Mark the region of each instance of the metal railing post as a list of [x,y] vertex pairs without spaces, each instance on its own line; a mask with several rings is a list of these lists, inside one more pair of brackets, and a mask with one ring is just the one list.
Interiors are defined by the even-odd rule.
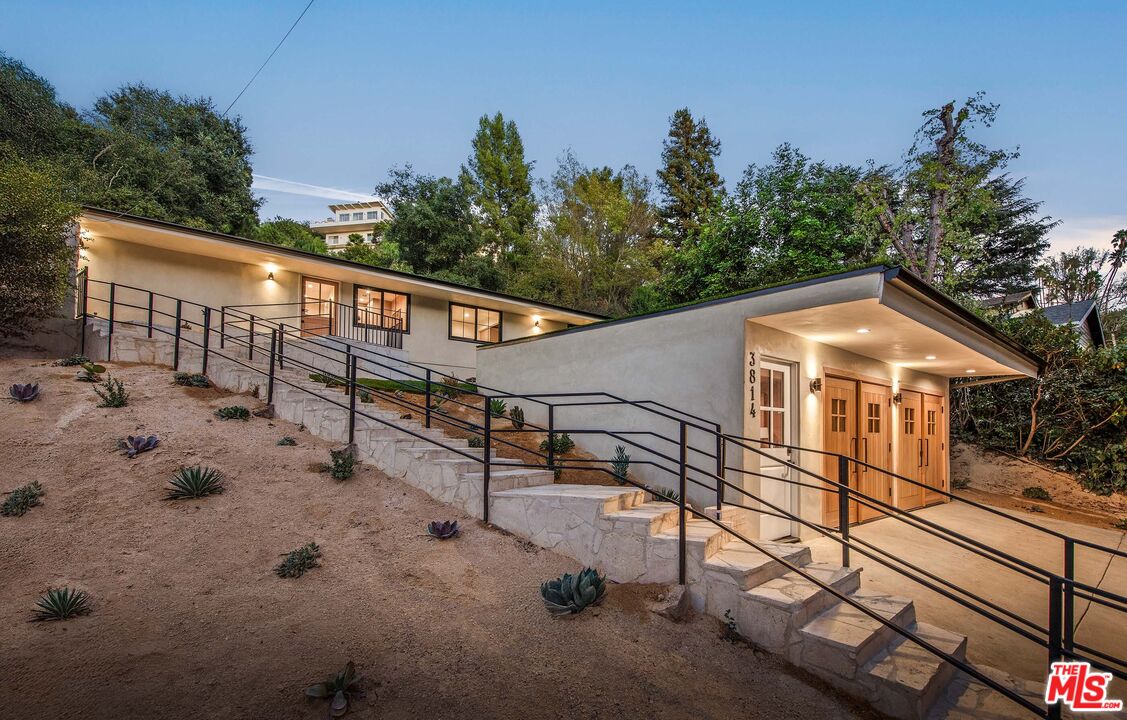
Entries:
[[147,337],[151,339],[153,335],[153,325],[154,303],[154,293],[149,290],[148,295],[147,322]]
[[346,376],[347,376],[352,366],[352,356],[353,358],[352,348],[351,344],[346,343],[345,348],[346,348],[345,369]]
[[180,347],[182,316],[182,300],[177,299],[176,304],[175,321],[174,340],[173,369],[178,371],[179,367]]
[[112,361],[112,343],[115,321],[115,299],[116,283],[110,282],[109,299],[108,324],[107,351],[107,361]]
[[839,484],[838,493],[839,529],[842,541],[842,566],[848,568],[850,565],[849,530],[849,495],[848,491],[849,469],[849,459],[843,455],[838,455],[838,480]]
[[[1062,660],[1064,655],[1062,647],[1063,601],[1062,582],[1060,576],[1052,575],[1049,579],[1049,605],[1048,654],[1048,666],[1047,671],[1051,672],[1052,663]],[[1047,707],[1047,717],[1052,719],[1059,720],[1062,712],[1061,702],[1059,701]]]
[[678,576],[680,585],[685,585],[687,581],[687,546],[686,503],[687,479],[687,424],[681,420],[680,425],[679,472],[679,527],[678,550]]
[[279,329],[277,350],[278,352],[278,367],[280,370],[284,370],[284,349],[285,327],[285,323],[279,323]]
[[249,323],[249,335],[248,356],[248,360],[253,360],[254,354],[255,330],[255,316],[251,313]]
[[429,367],[425,372],[425,428],[431,428],[432,416],[432,408],[431,410],[432,398],[431,385],[432,373]]
[[221,314],[220,337],[220,348],[223,349],[225,348],[225,336],[226,316],[226,312],[227,306],[221,306]]
[[1070,652],[1074,649],[1074,628],[1075,624],[1074,607],[1075,553],[1075,542],[1070,536],[1064,540],[1065,555],[1064,560],[1064,576],[1066,581],[1063,585],[1063,649]]
[[724,500],[724,492],[725,470],[726,444],[722,433],[718,431],[716,438],[716,474],[717,478],[716,489],[716,519],[721,519],[722,515],[722,507]]
[[85,355],[86,349],[86,330],[88,310],[89,276],[89,272],[88,268],[84,268],[82,272],[83,276],[82,287],[81,318],[81,323],[80,354]]
[[554,421],[554,405],[548,404],[548,424],[547,447],[547,465],[549,470],[554,470],[554,456],[555,444]]
[[278,342],[277,329],[271,329],[271,346],[267,396],[267,405],[273,404],[274,387],[275,383],[275,375],[276,353]]
[[210,307],[205,306],[203,309],[203,335],[202,350],[203,356],[201,368],[201,374],[206,375],[208,367],[210,327],[210,315],[211,311]]
[[484,522],[489,523],[489,490],[491,475],[491,419],[490,400],[489,396],[483,396],[485,416],[483,426],[484,441],[483,446],[483,518]]
[[349,354],[349,368],[348,372],[350,380],[349,385],[350,394],[349,405],[348,442],[351,446],[355,439],[355,421],[356,409],[357,387],[357,356]]

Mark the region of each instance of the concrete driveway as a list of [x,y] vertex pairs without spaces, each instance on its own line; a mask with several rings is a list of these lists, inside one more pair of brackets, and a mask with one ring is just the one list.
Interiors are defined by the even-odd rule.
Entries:
[[[1048,586],[893,519],[885,518],[852,528],[852,534],[1042,626],[1048,626]],[[1031,680],[1043,681],[1047,673],[1047,650],[873,560],[853,552],[851,566],[863,568],[862,581],[866,589],[913,598],[919,619],[969,636],[968,655],[973,662],[992,666]],[[957,501],[917,511],[917,515],[1051,571],[1063,573],[1063,541]],[[1127,658],[1127,614],[1084,601],[1076,601],[1075,641],[1121,658]],[[1127,559],[1077,546],[1076,555],[1076,579],[1127,597]],[[1127,545],[1127,534],[1028,514],[1011,513],[1047,528],[1122,551]],[[840,544],[823,537],[809,543],[816,561],[841,562]],[[1116,682],[1117,698],[1127,698],[1127,683]]]

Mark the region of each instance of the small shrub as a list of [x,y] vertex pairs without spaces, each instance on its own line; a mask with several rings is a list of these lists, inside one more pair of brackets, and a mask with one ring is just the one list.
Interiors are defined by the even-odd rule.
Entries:
[[480,436],[474,435],[469,437],[467,441],[470,448],[484,448],[484,439]]
[[12,384],[9,389],[9,395],[11,399],[21,403],[34,401],[39,395],[40,389],[38,384]]
[[106,371],[104,366],[88,362],[82,364],[81,368],[76,375],[76,379],[83,382],[97,383],[101,381],[101,374]]
[[401,390],[395,390],[393,394],[397,400],[401,400],[405,399],[406,395],[405,391]]
[[729,642],[736,642],[740,640],[741,636],[739,632],[738,624],[732,615],[730,609],[726,609],[724,615],[724,628],[723,639]]
[[324,682],[306,688],[305,695],[310,698],[330,700],[329,714],[331,718],[340,717],[347,713],[351,700],[364,698],[364,693],[358,686],[359,679],[356,674],[354,663],[350,660],[343,670]]
[[951,480],[951,486],[953,490],[959,490],[966,489],[970,487],[970,482],[969,478],[965,477],[958,477]]
[[547,581],[541,585],[540,591],[546,607],[553,615],[561,615],[579,613],[587,607],[597,604],[602,600],[605,592],[605,579],[596,570],[587,567],[574,576],[566,572],[558,579]]
[[276,445],[281,446],[296,446],[297,444],[296,439],[290,436],[284,436],[276,442]]
[[178,385],[190,387],[207,388],[211,387],[211,383],[206,375],[199,373],[176,372],[174,375],[174,382]]
[[301,547],[289,552],[281,563],[274,568],[275,573],[282,578],[294,578],[301,577],[306,571],[318,566],[321,553],[320,549],[316,543],[310,542]]
[[65,620],[81,615],[89,614],[91,610],[88,592],[64,587],[59,589],[51,589],[36,602],[37,608],[33,616],[36,621],[50,621]]
[[213,468],[198,466],[180,468],[169,481],[172,486],[166,494],[166,499],[172,500],[179,499],[197,499],[210,495],[222,493],[225,489],[223,475]]
[[1119,518],[1113,525],[1113,527],[1120,530],[1127,531],[1127,518]]
[[250,411],[246,407],[240,406],[227,406],[219,409],[215,411],[215,415],[222,420],[237,420],[248,421],[251,415]]
[[504,400],[500,399],[491,399],[489,403],[489,410],[491,415],[496,418],[504,417],[507,410],[507,406]]
[[339,450],[330,450],[331,460],[330,474],[335,479],[339,481],[347,480],[352,477],[356,460],[350,449],[347,448]]
[[451,539],[457,535],[460,530],[458,522],[456,521],[432,521],[427,526],[427,534],[441,540]]
[[76,354],[56,361],[53,365],[64,367],[78,366],[90,363],[90,360],[84,355]]
[[40,499],[45,493],[37,479],[26,484],[10,492],[4,502],[0,507],[0,515],[12,517],[21,516],[33,507],[40,505]]
[[1027,510],[1032,513],[1043,513],[1044,509],[1040,506],[1032,505],[1027,508]]
[[1027,487],[1022,490],[1022,496],[1029,499],[1043,501],[1051,501],[1051,496],[1043,487],[1037,486],[1030,486],[1032,487]]
[[513,428],[519,430],[523,429],[525,417],[523,409],[519,406],[514,405],[509,412],[509,418]]
[[[554,441],[552,444],[554,455],[560,455],[565,454],[575,448],[574,442],[567,433],[554,434]],[[546,452],[549,447],[549,441],[546,439],[540,443],[539,450]]]
[[154,435],[148,436],[129,436],[124,440],[119,441],[119,447],[126,452],[127,456],[132,459],[141,453],[146,452],[154,448],[158,445],[159,441],[158,437]]
[[363,403],[371,403],[374,401],[371,393],[367,390],[363,389],[359,389],[358,394],[359,400]]
[[671,489],[661,487],[647,486],[647,490],[656,497],[674,503],[679,504],[681,500],[679,493]]
[[323,373],[313,373],[309,375],[309,379],[315,382],[322,383],[328,388],[343,387],[346,383],[341,379],[339,379],[335,376]]
[[129,396],[122,382],[114,378],[110,377],[99,387],[95,387],[94,391],[102,400],[98,407],[111,408],[118,408],[127,406]]
[[442,379],[443,387],[437,389],[432,391],[445,395],[450,398],[454,398],[461,394],[464,386],[456,377],[450,376],[444,376]]
[[611,463],[612,471],[620,484],[625,484],[630,463],[630,457],[626,452],[624,446],[620,445],[616,447],[614,456]]

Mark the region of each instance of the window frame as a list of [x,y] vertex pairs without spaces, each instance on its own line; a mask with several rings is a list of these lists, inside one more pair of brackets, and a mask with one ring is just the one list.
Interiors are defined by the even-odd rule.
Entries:
[[406,300],[406,310],[402,335],[410,334],[411,318],[412,294],[404,292],[363,285],[353,283],[353,327],[396,331],[392,328],[388,328],[381,325],[360,322],[358,295],[359,289],[365,289],[372,293],[377,292],[381,294],[380,307],[383,308],[383,293],[390,293],[404,296]]
[[[504,311],[490,308],[448,301],[448,318],[447,323],[448,339],[454,341],[471,343],[481,345],[503,342],[504,336],[503,323],[504,325]],[[498,339],[495,341],[483,341],[476,338],[469,338],[454,336],[452,330],[453,320],[453,308],[456,306],[461,308],[474,310],[474,322],[475,336],[478,325],[478,311],[483,310],[490,312],[496,312],[498,315]]]

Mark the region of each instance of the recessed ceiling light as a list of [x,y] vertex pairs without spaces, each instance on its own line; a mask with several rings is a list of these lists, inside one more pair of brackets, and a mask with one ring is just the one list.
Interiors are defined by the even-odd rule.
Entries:
[[859,328],[855,331],[860,334],[866,334],[870,333],[870,329],[868,328]]
[[976,372],[975,369],[967,369],[965,372],[968,374],[972,374]]
[[935,360],[938,358],[934,355],[928,355],[924,358],[927,360]]

